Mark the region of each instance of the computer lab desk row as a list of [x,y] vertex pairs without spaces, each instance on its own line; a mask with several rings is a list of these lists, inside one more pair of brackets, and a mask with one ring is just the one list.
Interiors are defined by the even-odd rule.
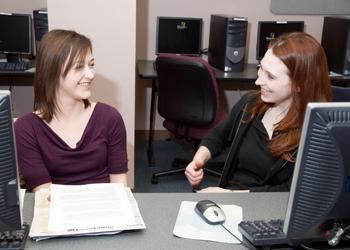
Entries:
[[[51,239],[38,242],[34,242],[28,238],[25,247],[26,250],[96,250],[102,249],[145,250],[184,250],[188,249],[192,250],[215,249],[225,250],[226,249],[247,249],[243,246],[224,243],[194,240],[179,238],[172,234],[180,206],[182,201],[197,201],[205,199],[209,199],[214,201],[219,204],[233,204],[243,207],[243,219],[257,219],[284,218],[285,209],[288,197],[288,193],[257,193],[235,194],[210,194],[188,193],[134,193],[134,196],[138,203],[140,211],[146,226],[144,230],[127,231],[114,235],[72,237]],[[26,193],[24,203],[24,221],[30,224],[33,216],[34,197],[34,193]]]
[[[157,73],[154,67],[154,61],[150,60],[137,60],[137,69],[138,75],[140,79],[148,79],[152,81],[151,86],[152,91],[151,93],[151,97],[150,116],[149,125],[148,146],[147,151],[148,159],[148,163],[151,165],[155,163],[155,160],[153,150],[154,128],[155,112],[156,108],[157,88]],[[213,67],[214,72],[217,80],[223,89],[238,90],[245,90],[258,89],[255,85],[255,81],[257,77],[257,73],[258,69],[257,64],[246,64],[242,72],[224,72],[218,69]],[[332,75],[330,77],[333,84],[344,86],[350,86],[350,76],[336,76]]]
[[[115,235],[88,236],[74,237],[58,238],[35,242],[28,238],[25,246],[25,250],[98,250],[102,249],[107,250],[111,249],[134,250],[189,250],[218,249],[222,250],[231,249],[248,249],[240,244],[232,244],[186,239],[177,237],[172,234],[180,206],[182,201],[197,201],[205,199],[212,200],[218,204],[237,205],[243,207],[243,220],[271,219],[284,219],[289,192],[280,192],[272,193],[239,193],[235,194],[231,193],[212,194],[194,193],[134,193],[134,196],[138,203],[138,205],[146,226],[145,230],[125,231]],[[25,222],[31,224],[33,216],[34,198],[34,193],[26,193],[24,201],[23,217]],[[322,245],[322,249],[329,249],[328,245]],[[350,249],[338,247],[337,250]],[[288,247],[276,249],[293,249]]]
[[5,71],[0,71],[0,86],[8,86],[12,87],[15,86],[33,86],[34,74],[34,72],[20,71],[9,71],[3,72]]

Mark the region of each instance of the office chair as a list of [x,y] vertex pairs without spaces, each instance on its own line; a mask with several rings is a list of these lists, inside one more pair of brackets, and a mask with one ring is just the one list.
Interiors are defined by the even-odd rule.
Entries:
[[332,85],[333,100],[331,101],[336,102],[350,102],[350,87],[344,87],[336,86]]
[[[169,131],[174,134],[176,139],[184,139],[194,143],[194,152],[196,152],[201,139],[214,127],[223,120],[226,114],[219,111],[219,97],[218,88],[215,76],[209,64],[204,60],[199,57],[192,57],[176,55],[162,54],[156,59],[155,64],[158,77],[158,112],[164,119],[163,126]],[[158,177],[184,173],[186,167],[190,160],[175,158],[172,164],[173,168],[167,171],[157,172],[152,175],[152,184],[158,183]],[[205,168],[204,172],[220,177],[221,173]],[[181,165],[185,166],[182,168],[177,168]]]

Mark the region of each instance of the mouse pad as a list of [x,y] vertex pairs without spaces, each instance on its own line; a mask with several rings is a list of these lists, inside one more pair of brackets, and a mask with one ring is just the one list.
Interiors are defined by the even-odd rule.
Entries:
[[[213,241],[227,243],[240,244],[240,242],[236,239],[220,225],[211,225],[207,223],[196,213],[194,209],[197,202],[189,201],[182,201],[176,221],[173,232],[173,234],[179,237],[190,239]],[[242,207],[234,205],[224,205],[218,204],[224,212],[226,216],[226,220],[224,223],[225,227],[229,230],[235,235],[242,240],[242,237],[238,230],[238,225],[242,220]]]

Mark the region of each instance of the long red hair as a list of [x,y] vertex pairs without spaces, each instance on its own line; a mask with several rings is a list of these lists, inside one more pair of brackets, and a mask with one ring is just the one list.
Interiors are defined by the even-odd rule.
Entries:
[[[302,125],[306,108],[308,102],[321,102],[330,101],[332,97],[331,84],[328,74],[328,67],[325,53],[321,45],[311,35],[301,32],[283,34],[269,44],[269,48],[275,56],[276,56],[285,64],[289,71],[289,76],[291,81],[292,97],[291,105],[286,115],[277,125],[274,131],[277,134],[271,140],[269,144],[270,151],[274,157],[281,157],[286,160],[291,161],[296,160],[292,154],[298,146],[300,138]],[[260,95],[257,95],[257,101],[251,111],[253,117],[264,114],[269,107],[273,106],[273,104],[265,103],[261,100]]]

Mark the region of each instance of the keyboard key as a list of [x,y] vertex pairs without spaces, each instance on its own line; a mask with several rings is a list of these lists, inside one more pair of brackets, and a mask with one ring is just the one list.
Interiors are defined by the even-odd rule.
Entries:
[[19,248],[20,247],[22,242],[17,240],[17,241],[12,242],[11,246],[13,247],[11,248]]
[[25,245],[29,230],[29,226],[25,224],[22,228],[21,230],[16,230],[10,231],[0,232],[0,250],[4,249],[9,250],[23,250]]
[[0,244],[0,249],[3,248],[8,248],[8,242],[6,241],[1,241]]
[[24,71],[32,67],[33,66],[31,62],[23,61],[19,62],[0,62],[0,71]]

